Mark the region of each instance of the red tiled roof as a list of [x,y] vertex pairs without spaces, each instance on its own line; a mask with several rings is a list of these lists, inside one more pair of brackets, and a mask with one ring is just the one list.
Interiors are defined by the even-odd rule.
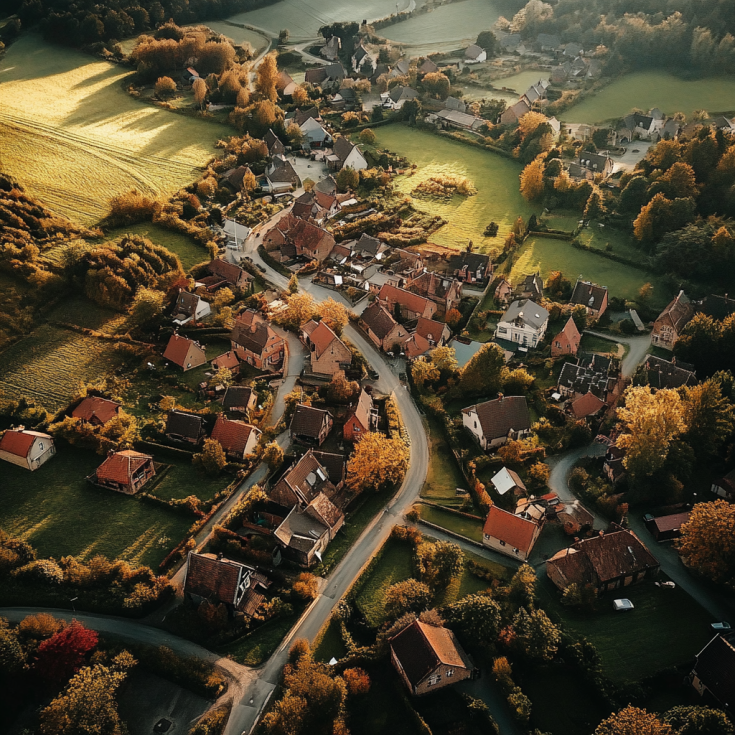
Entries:
[[415,331],[415,333],[426,339],[430,339],[437,343],[441,340],[446,324],[423,317],[419,317]]
[[185,585],[185,592],[228,604],[235,604],[238,593],[238,583],[243,572],[248,569],[243,565],[233,561],[225,559],[219,560],[212,554],[199,554],[191,552],[188,558],[188,562]]
[[537,529],[537,524],[533,522],[503,510],[493,504],[490,509],[483,530],[484,535],[503,541],[510,547],[527,553],[533,545],[534,535]]
[[409,359],[414,359],[424,354],[430,350],[431,346],[428,340],[416,332],[405,343],[403,347],[406,354]]
[[684,512],[658,517],[654,519],[654,524],[659,533],[679,530],[684,523],[688,522],[690,516],[690,512]]
[[656,320],[656,322],[668,322],[678,333],[685,325],[694,315],[694,308],[682,290],[680,291],[661,313]]
[[589,392],[572,402],[571,407],[572,412],[576,418],[583,418],[592,415],[607,405],[602,400],[590,392]]
[[96,474],[98,480],[105,480],[117,483],[123,485],[128,485],[133,474],[150,460],[153,458],[149,455],[139,453],[132,450],[123,450],[108,457],[97,469]]
[[321,321],[315,328],[308,332],[310,341],[314,344],[317,359],[324,353],[335,340],[341,342],[335,333],[329,328],[325,322]]
[[30,450],[33,443],[37,437],[43,437],[51,439],[49,435],[24,430],[7,430],[0,441],[0,451],[5,451],[16,456],[25,458]]
[[383,340],[392,330],[397,324],[394,318],[384,306],[377,301],[372,304],[362,313],[361,318],[365,325],[375,334],[378,339]]
[[86,421],[92,421],[95,417],[101,424],[105,424],[117,415],[121,404],[96,396],[91,396],[83,399],[79,405],[72,411],[72,417],[82,419]]
[[578,346],[581,339],[581,335],[571,315],[559,334],[564,334],[567,338],[570,344],[576,344]]
[[192,345],[195,345],[199,350],[203,349],[192,340],[173,333],[171,337],[163,354],[164,359],[169,360],[180,367],[184,367],[187,356]]
[[385,300],[392,302],[397,303],[418,314],[423,314],[429,301],[423,297],[406,290],[385,283],[382,287],[378,297],[381,301]]
[[225,368],[231,370],[238,367],[240,362],[234,351],[229,351],[215,358],[211,362],[212,366],[217,369]]
[[245,450],[250,436],[253,431],[260,433],[257,428],[244,422],[233,420],[229,420],[221,414],[217,417],[214,429],[212,431],[211,438],[217,440],[226,452],[237,454],[242,454]]

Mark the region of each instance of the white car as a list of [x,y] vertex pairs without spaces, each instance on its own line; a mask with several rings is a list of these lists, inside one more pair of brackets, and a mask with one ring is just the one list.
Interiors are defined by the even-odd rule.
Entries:
[[625,611],[629,611],[634,609],[634,604],[628,599],[625,598],[621,599],[617,599],[613,601],[613,608],[616,612]]

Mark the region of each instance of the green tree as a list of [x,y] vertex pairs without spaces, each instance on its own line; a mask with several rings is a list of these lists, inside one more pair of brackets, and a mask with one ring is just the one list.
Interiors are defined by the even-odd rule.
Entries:
[[459,575],[463,569],[464,557],[460,547],[456,544],[440,541],[434,542],[423,542],[416,548],[416,560],[420,578],[433,589],[438,589],[449,584],[451,580]]
[[522,606],[513,618],[511,639],[513,647],[530,660],[545,662],[550,661],[556,656],[561,640],[561,634],[559,630],[550,620],[543,610],[534,610],[529,612]]
[[203,470],[208,476],[217,477],[227,464],[227,459],[224,450],[218,441],[214,439],[205,439],[201,453],[195,453],[192,458],[193,465],[198,469]]
[[487,30],[480,32],[475,43],[485,50],[488,58],[497,55],[500,48],[496,37],[492,31]]
[[427,609],[431,605],[432,594],[428,585],[415,579],[410,578],[390,586],[385,593],[384,602],[385,613],[390,619],[394,620],[407,613],[419,613]]
[[598,187],[595,186],[587,201],[583,215],[585,219],[592,220],[598,220],[603,218],[606,214],[607,210],[604,204],[602,194]]
[[374,145],[376,141],[376,136],[374,132],[369,128],[364,128],[360,133],[360,141],[365,144],[370,145]]
[[676,735],[733,735],[735,729],[722,710],[701,706],[677,706],[665,713],[663,719],[664,723],[668,724],[676,731]]
[[338,190],[343,193],[357,188],[359,184],[359,176],[358,172],[351,168],[343,168],[337,173],[336,182]]
[[446,623],[466,641],[473,644],[490,645],[496,640],[500,628],[501,620],[500,605],[487,595],[479,594],[471,594],[462,598],[442,609],[441,614]]
[[464,396],[483,395],[490,395],[502,390],[505,364],[504,354],[502,348],[494,342],[488,342],[474,355],[461,371],[458,387],[459,392]]
[[535,603],[535,593],[537,578],[533,568],[527,564],[523,564],[514,574],[508,586],[508,593],[510,598],[518,604],[531,609]]
[[143,328],[155,320],[163,311],[165,300],[165,295],[160,291],[141,286],[137,291],[130,309],[128,319],[128,323],[131,328]]

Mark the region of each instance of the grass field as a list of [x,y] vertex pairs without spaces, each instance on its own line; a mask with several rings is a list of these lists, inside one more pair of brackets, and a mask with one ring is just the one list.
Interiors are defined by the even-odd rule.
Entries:
[[454,457],[448,444],[442,435],[440,426],[434,421],[430,421],[430,462],[425,483],[421,492],[421,497],[441,504],[458,508],[462,503],[462,498],[456,495],[456,488],[466,488],[466,483],[457,465]]
[[159,483],[155,485],[150,492],[158,497],[166,500],[179,499],[194,495],[202,500],[209,500],[218,492],[224,489],[234,478],[230,475],[225,474],[214,478],[200,473],[194,468],[190,460],[185,457],[174,459],[171,454],[161,455],[160,460],[166,464],[171,465],[170,469]]
[[609,340],[589,334],[583,334],[579,350],[587,352],[594,352],[606,354],[611,353],[617,355],[619,351],[618,347],[623,346],[610,340]]
[[[539,583],[538,588],[541,603],[553,619],[561,620],[567,630],[586,637],[596,648],[601,657],[605,674],[615,682],[634,681],[668,667],[687,662],[699,651],[711,636],[709,615],[697,602],[681,589],[663,590],[648,582],[605,595],[598,603],[598,611],[594,613],[576,612],[561,605],[559,592],[545,576]],[[636,608],[631,612],[617,613],[612,610],[612,600],[616,597],[628,597]]]
[[244,28],[232,25],[223,21],[208,21],[204,25],[232,40],[236,45],[240,45],[246,42],[250,43],[257,55],[269,46],[268,37],[263,34]]
[[[500,248],[515,219],[521,214],[526,221],[534,210],[520,195],[519,184],[520,165],[501,156],[402,125],[391,125],[376,129],[378,146],[405,156],[419,167],[415,175],[402,177],[396,180],[397,189],[408,194],[420,183],[432,176],[447,174],[465,176],[473,182],[478,191],[477,195],[469,197],[455,196],[449,202],[416,198],[414,205],[419,209],[444,218],[448,223],[430,237],[431,241],[444,246],[464,249],[469,240],[473,241],[476,251],[485,252]],[[483,231],[492,220],[499,224],[499,234],[494,238],[484,238]]]
[[0,169],[20,180],[31,194],[55,211],[83,224],[93,224],[106,213],[107,203],[112,196],[134,188],[149,194],[169,194],[198,177],[198,171],[215,152],[214,144],[227,130],[218,124],[171,113],[136,101],[120,85],[130,72],[126,69],[61,46],[51,46],[34,34],[25,34],[7,50],[0,67]]
[[4,463],[3,467],[2,492],[3,503],[0,512],[0,525],[8,534],[22,536],[37,549],[41,557],[71,555],[91,556],[100,553],[110,558],[119,558],[156,567],[175,544],[182,539],[194,520],[190,517],[110,490],[98,488],[87,483],[85,479],[104,459],[94,453],[69,447],[60,447],[54,457],[35,472]]
[[479,520],[475,520],[451,513],[436,507],[424,505],[419,505],[420,517],[424,520],[478,542],[482,541],[482,531],[483,523]]
[[623,297],[627,299],[635,299],[639,290],[644,283],[651,282],[654,286],[654,295],[652,301],[657,305],[664,305],[668,302],[670,295],[662,280],[648,272],[575,248],[568,242],[540,236],[531,236],[515,254],[510,280],[514,283],[526,274],[540,270],[542,278],[546,279],[552,270],[559,270],[574,283],[579,276],[607,287],[611,296]]
[[144,223],[108,231],[105,240],[113,240],[127,234],[139,235],[145,237],[155,244],[163,246],[178,256],[185,270],[197,264],[209,259],[207,250],[192,239],[184,235],[151,223]]
[[106,333],[113,333],[116,326],[119,326],[125,317],[117,312],[101,307],[82,296],[65,299],[47,314],[49,320],[74,324],[81,327],[97,330]]
[[605,87],[601,91],[566,110],[559,116],[565,121],[591,124],[622,117],[636,107],[646,111],[657,106],[666,114],[681,112],[690,117],[695,110],[704,109],[710,112],[732,112],[735,108],[735,80],[731,77],[711,77],[695,80],[684,80],[664,71],[651,70],[626,75]]

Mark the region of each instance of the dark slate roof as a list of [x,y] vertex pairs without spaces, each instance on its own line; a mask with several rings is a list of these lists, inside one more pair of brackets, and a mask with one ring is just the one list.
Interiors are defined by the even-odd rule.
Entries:
[[684,386],[690,386],[696,384],[697,380],[692,366],[687,363],[679,363],[674,360],[670,361],[651,355],[646,355],[645,361],[642,368],[646,374],[648,385],[658,389],[664,388],[675,389]]
[[698,655],[694,670],[699,678],[707,687],[721,704],[728,705],[731,712],[735,706],[735,632],[724,636],[719,635],[712,639]]
[[607,156],[585,151],[580,154],[578,164],[592,171],[601,172],[605,170],[613,161]]
[[226,391],[223,400],[223,407],[226,409],[230,409],[242,407],[247,407],[253,394],[253,390],[248,386],[229,386]]
[[244,572],[251,571],[249,567],[228,559],[219,559],[211,554],[198,554],[193,552],[189,554],[185,586],[185,592],[207,598],[230,604],[235,604],[238,594],[238,582]]
[[202,417],[198,415],[186,413],[181,411],[174,410],[168,413],[166,428],[166,434],[174,434],[194,439],[196,439],[200,436],[202,425]]
[[464,251],[450,256],[448,263],[450,269],[455,270],[460,270],[466,266],[470,272],[475,272],[479,269],[486,269],[490,261],[490,256],[485,254]]
[[345,478],[346,468],[345,457],[340,454],[312,450],[313,455],[327,472],[330,482],[336,486],[343,482]]
[[296,407],[291,423],[290,429],[293,434],[310,437],[316,439],[318,437],[326,416],[331,415],[329,411],[300,404]]
[[700,311],[716,319],[721,320],[735,312],[735,299],[717,295],[709,295],[703,300]]
[[569,362],[564,364],[558,380],[558,386],[572,390],[576,393],[585,394],[589,392],[605,402],[610,386],[610,370],[613,363],[609,357],[596,354],[581,354],[576,364]]
[[583,305],[594,310],[599,310],[602,305],[604,297],[607,292],[607,288],[590,282],[578,280],[570,300],[570,304],[578,304]]
[[388,310],[376,300],[372,305],[365,310],[361,316],[362,320],[380,340],[384,339],[396,325],[397,323]]
[[531,420],[526,398],[522,396],[507,396],[482,403],[462,410],[467,411],[475,408],[485,437],[488,441],[507,436],[510,430],[518,431],[531,429]]

